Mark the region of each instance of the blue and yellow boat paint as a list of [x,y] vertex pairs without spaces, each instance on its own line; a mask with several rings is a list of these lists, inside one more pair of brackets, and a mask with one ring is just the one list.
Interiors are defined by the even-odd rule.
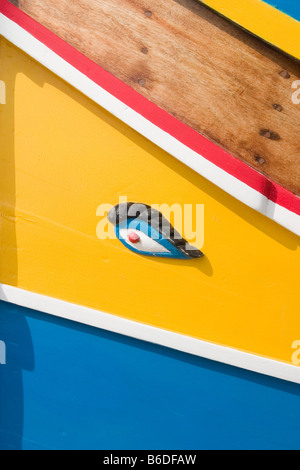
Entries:
[[[298,288],[300,271],[299,236],[235,198],[178,160],[134,129],[27,54],[33,40],[24,34],[23,51],[7,39],[0,37],[1,79],[5,85],[5,102],[0,106],[1,164],[3,182],[0,189],[1,219],[0,298],[0,338],[6,345],[6,364],[1,366],[1,402],[5,404],[0,425],[0,448],[295,448],[299,447],[298,426],[300,416],[298,351],[297,344],[300,329]],[[204,206],[204,256],[193,260],[151,258],[132,253],[117,238],[101,240],[97,235],[100,204],[116,205],[123,194],[131,201],[173,205],[200,204]]]
[[300,59],[300,8],[298,0],[291,0],[287,1],[283,0],[276,1],[270,0],[265,1],[259,0],[198,0],[247,30],[297,59]]

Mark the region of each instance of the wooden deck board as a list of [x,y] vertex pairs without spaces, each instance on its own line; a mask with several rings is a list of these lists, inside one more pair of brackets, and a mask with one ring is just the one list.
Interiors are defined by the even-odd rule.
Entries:
[[94,61],[153,102],[229,152],[300,196],[300,105],[292,103],[293,82],[300,79],[300,64],[247,33],[201,4],[191,0],[152,0],[148,2],[144,0],[76,0],[72,2],[65,0],[19,0],[18,5],[22,10]]

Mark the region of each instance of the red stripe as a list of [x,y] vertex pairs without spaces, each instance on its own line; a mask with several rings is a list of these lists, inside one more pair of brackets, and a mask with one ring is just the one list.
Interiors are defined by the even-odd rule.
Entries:
[[155,125],[175,138],[182,143],[222,169],[279,205],[300,215],[300,198],[280,185],[273,182],[201,135],[194,130],[151,102],[127,85],[115,77],[50,31],[6,0],[1,0],[0,12],[20,26],[58,55],[101,87]]

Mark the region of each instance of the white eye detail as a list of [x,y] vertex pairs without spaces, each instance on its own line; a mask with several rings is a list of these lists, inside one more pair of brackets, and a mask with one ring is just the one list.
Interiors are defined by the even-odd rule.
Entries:
[[122,238],[126,241],[126,243],[135,249],[142,252],[159,253],[170,253],[170,251],[148,236],[144,233],[138,230],[134,229],[120,229],[119,233]]

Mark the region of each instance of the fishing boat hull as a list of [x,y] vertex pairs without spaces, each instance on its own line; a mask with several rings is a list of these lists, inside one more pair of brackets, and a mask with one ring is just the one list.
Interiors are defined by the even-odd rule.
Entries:
[[[0,425],[0,447],[30,449],[129,448],[298,448],[300,361],[298,278],[300,274],[299,254],[300,204],[297,194],[235,157],[104,70],[28,16],[5,2],[0,19],[1,82],[0,129],[2,142],[0,202],[1,206],[0,337],[3,352],[0,358],[1,400],[4,405]],[[115,206],[131,202],[153,206],[204,256],[191,258],[178,256],[178,243],[173,243],[172,257],[157,256],[163,251],[133,251],[120,241],[108,214]],[[284,138],[279,139],[259,134],[261,141],[278,156],[277,145],[287,145]],[[296,111],[291,104],[288,118],[273,108],[275,123],[279,113],[284,126]],[[287,184],[297,185],[297,178],[290,177]],[[295,150],[296,144],[292,138],[288,147]],[[296,75],[298,67],[288,61]],[[285,79],[279,75],[279,88]]]

